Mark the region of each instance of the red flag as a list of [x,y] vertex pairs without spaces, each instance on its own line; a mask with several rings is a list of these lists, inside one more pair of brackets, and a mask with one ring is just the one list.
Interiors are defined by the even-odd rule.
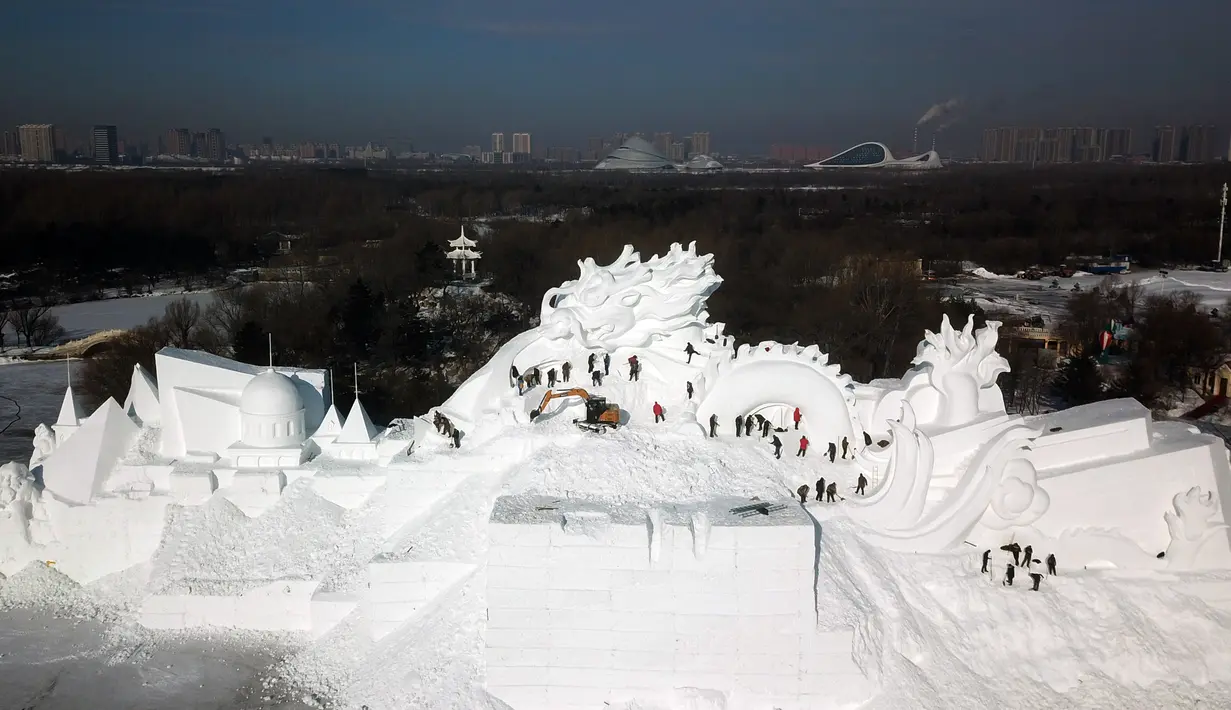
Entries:
[[1104,331],[1100,334],[1100,338],[1099,340],[1101,349],[1106,350],[1111,343],[1113,338],[1112,333],[1108,331]]

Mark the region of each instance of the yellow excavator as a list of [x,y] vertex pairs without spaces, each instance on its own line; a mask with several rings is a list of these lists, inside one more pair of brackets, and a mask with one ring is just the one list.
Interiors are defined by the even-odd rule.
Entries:
[[536,420],[552,400],[575,396],[581,398],[585,403],[585,419],[575,419],[574,423],[580,428],[597,433],[618,427],[620,422],[620,408],[617,404],[607,402],[605,397],[588,394],[586,390],[579,388],[563,390],[547,390],[539,406],[530,413],[531,421]]

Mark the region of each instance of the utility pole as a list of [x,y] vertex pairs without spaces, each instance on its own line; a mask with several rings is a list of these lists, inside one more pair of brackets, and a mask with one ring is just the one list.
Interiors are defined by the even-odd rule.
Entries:
[[1225,221],[1225,215],[1228,199],[1228,186],[1226,182],[1222,187],[1220,203],[1220,221],[1219,228],[1218,251],[1215,265],[1221,268],[1222,262],[1222,252]]

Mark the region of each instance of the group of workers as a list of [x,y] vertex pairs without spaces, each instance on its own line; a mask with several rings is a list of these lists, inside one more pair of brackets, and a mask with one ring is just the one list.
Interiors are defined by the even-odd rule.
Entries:
[[[1044,575],[1033,571],[1031,565],[1040,563],[1039,559],[1034,559],[1034,551],[1032,545],[1026,545],[1023,549],[1016,541],[1000,547],[1003,551],[1011,553],[1013,557],[1013,562],[1007,564],[1002,586],[1013,586],[1016,568],[1020,567],[1026,569],[1032,581],[1031,591],[1039,591],[1039,587]],[[1056,576],[1056,558],[1054,554],[1048,554],[1045,560],[1047,576]],[[983,552],[981,574],[991,574],[990,563],[992,550],[988,549]]]
[[[830,481],[827,486],[825,477],[821,477],[816,483],[816,502],[835,502],[835,497],[844,500],[837,492],[837,481]],[[865,495],[867,480],[862,471],[857,478],[856,493],[860,495]],[[806,505],[811,488],[806,484],[802,484],[797,490],[802,505]]]
[[451,440],[450,448],[460,449],[460,445],[463,432],[455,426],[451,420],[443,414],[437,411],[434,416],[434,424],[438,433],[445,436]]

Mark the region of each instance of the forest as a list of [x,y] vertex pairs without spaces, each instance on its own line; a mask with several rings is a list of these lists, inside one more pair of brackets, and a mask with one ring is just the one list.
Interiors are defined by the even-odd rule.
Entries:
[[[137,292],[170,278],[190,286],[219,285],[238,267],[259,267],[279,282],[231,289],[210,312],[176,314],[177,325],[153,323],[96,364],[92,398],[113,394],[134,361],[152,361],[152,350],[166,344],[196,346],[244,358],[272,332],[287,363],[347,370],[356,361],[368,372],[375,416],[421,411],[438,402],[505,339],[534,323],[544,289],[576,276],[578,258],[609,261],[629,242],[647,257],[674,242],[696,241],[700,252],[713,253],[724,284],[710,301],[710,315],[740,339],[818,342],[857,379],[899,375],[908,364],[923,328],[935,328],[943,311],[964,321],[972,305],[946,301],[917,276],[918,263],[974,261],[998,272],[1058,263],[1069,254],[1128,253],[1143,267],[1210,260],[1217,245],[1218,191],[1231,174],[1227,166],[1140,167],[1099,165],[1028,169],[961,167],[926,173],[732,173],[710,176],[598,175],[590,172],[404,173],[328,169],[256,170],[227,174],[152,171],[102,172],[0,171],[0,247],[8,280],[0,301],[11,309],[93,297],[105,287]],[[463,223],[480,242],[483,291],[452,287],[443,248]],[[277,253],[284,234],[297,235],[290,253]]]

